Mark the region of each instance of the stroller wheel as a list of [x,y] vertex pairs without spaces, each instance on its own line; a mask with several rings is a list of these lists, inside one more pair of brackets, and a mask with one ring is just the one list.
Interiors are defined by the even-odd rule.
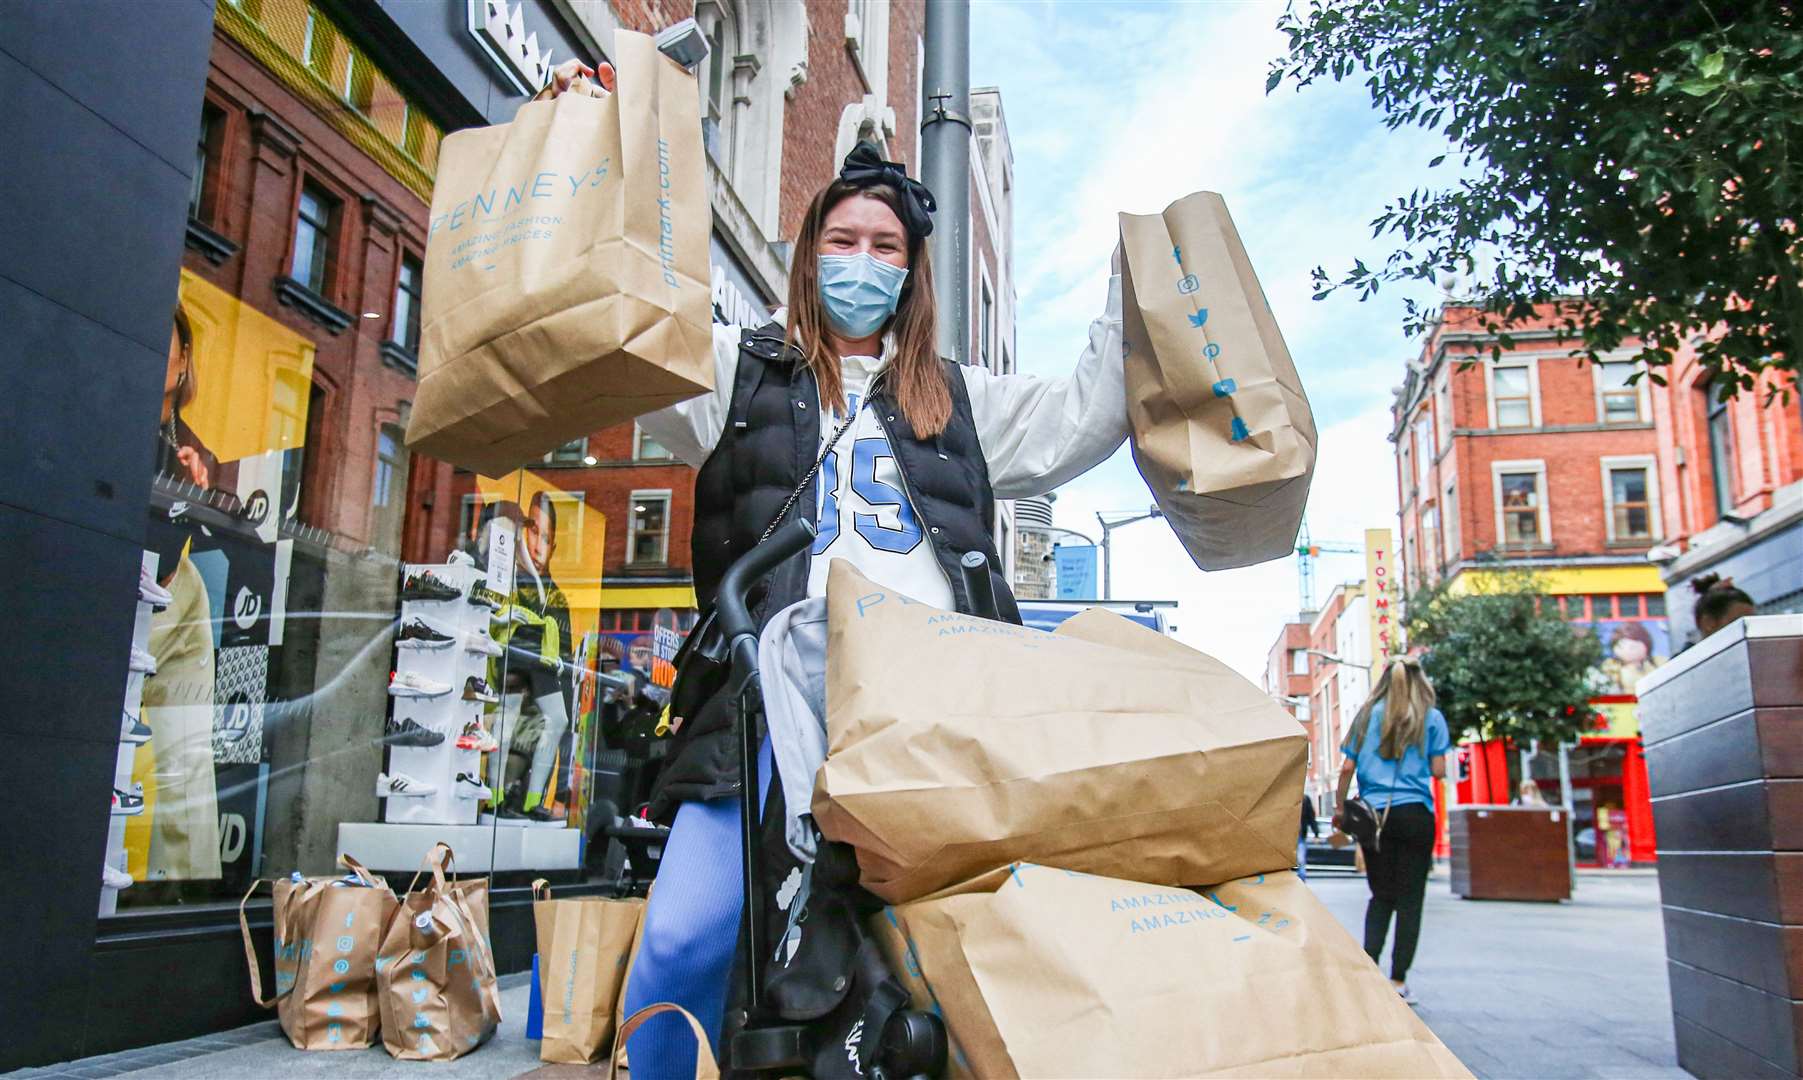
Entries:
[[920,1010],[904,1009],[893,1014],[884,1029],[879,1057],[885,1073],[890,1077],[944,1076],[948,1051],[948,1036],[941,1017]]
[[793,1025],[742,1029],[733,1036],[730,1061],[735,1072],[755,1073],[784,1069],[804,1068],[812,1062],[803,1027]]

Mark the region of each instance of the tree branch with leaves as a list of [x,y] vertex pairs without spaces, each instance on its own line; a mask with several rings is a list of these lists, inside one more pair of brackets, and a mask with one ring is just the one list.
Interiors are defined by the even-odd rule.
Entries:
[[[1797,150],[1803,145],[1803,12],[1783,0],[1707,4],[1666,0],[1312,0],[1301,9],[1293,1],[1278,23],[1290,46],[1271,66],[1266,89],[1362,77],[1387,128],[1418,127],[1444,134],[1450,145],[1430,166],[1456,156],[1463,171],[1444,186],[1417,189],[1395,199],[1372,221],[1374,239],[1388,237],[1395,247],[1373,267],[1359,260],[1337,279],[1316,268],[1317,300],[1345,287],[1368,299],[1386,282],[1421,281],[1484,267],[1473,291],[1499,351],[1514,347],[1506,332],[1550,313],[1576,354],[1592,359],[1633,346],[1656,381],[1682,345],[1694,341],[1700,365],[1726,393],[1751,389],[1764,370],[1795,372],[1803,332],[1803,237],[1798,226],[1803,184]],[[1416,335],[1430,326],[1434,310],[1412,300],[1407,302],[1404,331]]]

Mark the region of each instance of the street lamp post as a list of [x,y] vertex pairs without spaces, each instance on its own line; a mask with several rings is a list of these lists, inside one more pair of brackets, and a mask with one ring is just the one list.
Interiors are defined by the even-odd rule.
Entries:
[[1146,513],[1134,513],[1127,517],[1111,521],[1106,518],[1103,512],[1097,512],[1096,516],[1102,531],[1103,591],[1103,599],[1112,599],[1111,582],[1111,557],[1110,534],[1115,529],[1140,522],[1163,517],[1161,509],[1154,504]]

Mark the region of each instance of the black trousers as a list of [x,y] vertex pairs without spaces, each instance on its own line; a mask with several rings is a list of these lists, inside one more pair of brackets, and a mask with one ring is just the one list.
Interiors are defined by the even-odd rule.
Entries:
[[1364,942],[1366,951],[1376,963],[1381,956],[1392,915],[1396,922],[1396,935],[1391,962],[1391,979],[1404,982],[1415,955],[1420,929],[1427,876],[1431,867],[1436,828],[1434,812],[1427,804],[1409,803],[1392,808],[1385,818],[1377,850],[1364,849],[1370,898],[1366,912]]

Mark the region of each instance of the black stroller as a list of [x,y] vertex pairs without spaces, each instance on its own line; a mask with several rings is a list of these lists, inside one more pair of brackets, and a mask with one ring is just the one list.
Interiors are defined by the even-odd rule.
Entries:
[[[747,603],[752,587],[780,564],[809,546],[816,532],[810,523],[798,519],[785,525],[729,567],[718,588],[716,612],[730,670],[725,687],[739,733],[743,910],[721,1067],[730,1075],[810,1075],[819,1080],[860,1077],[876,1080],[943,1076],[948,1052],[948,1037],[941,1017],[909,1007],[909,994],[863,929],[863,920],[881,908],[881,902],[859,887],[857,864],[849,846],[821,841],[804,910],[789,912],[790,924],[808,923],[799,948],[776,957],[771,942],[783,936],[771,920],[770,902],[776,880],[769,868],[789,855],[783,843],[768,843],[771,815],[768,803],[760,821],[758,760],[764,717],[758,654],[758,628]],[[984,554],[972,552],[963,558],[963,575],[975,615],[996,618],[996,604]],[[780,798],[780,785],[771,783],[772,798]],[[776,813],[775,835],[780,835],[781,813]]]

